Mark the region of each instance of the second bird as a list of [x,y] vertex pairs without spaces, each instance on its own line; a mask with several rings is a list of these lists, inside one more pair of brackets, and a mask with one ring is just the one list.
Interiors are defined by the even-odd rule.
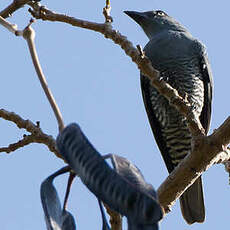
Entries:
[[[154,68],[160,72],[160,77],[178,91],[181,96],[187,98],[200,120],[203,127],[207,133],[210,125],[212,94],[212,76],[204,45],[190,34],[185,27],[162,11],[158,10],[145,12],[125,11],[125,13],[137,22],[142,28],[150,40],[144,49],[146,55],[150,60]],[[149,79],[145,76],[141,74],[141,85],[143,98],[149,121],[155,138],[164,160],[169,173],[175,168],[178,164],[191,150],[191,135],[185,117],[178,112],[174,107],[170,105],[167,99],[159,93],[150,83]],[[180,198],[181,211],[188,224],[196,222],[203,222],[205,218],[205,211],[201,176],[184,193]]]

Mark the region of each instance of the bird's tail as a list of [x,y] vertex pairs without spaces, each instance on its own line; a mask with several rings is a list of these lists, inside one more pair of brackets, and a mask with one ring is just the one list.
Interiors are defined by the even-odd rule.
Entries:
[[205,216],[205,211],[203,194],[202,183],[201,177],[199,177],[184,193],[180,198],[180,203],[182,214],[184,218],[188,224],[192,224],[195,222],[204,222]]

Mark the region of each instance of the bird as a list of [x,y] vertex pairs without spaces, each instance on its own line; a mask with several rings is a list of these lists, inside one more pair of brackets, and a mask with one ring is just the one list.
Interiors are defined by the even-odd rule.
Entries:
[[[192,34],[180,23],[162,10],[154,10],[145,12],[129,11],[123,11],[126,14],[139,24],[149,39],[149,41],[144,48],[144,52],[151,62],[153,67],[159,71],[159,79],[163,80],[178,91],[179,95],[188,100],[195,114],[199,119],[207,135],[210,126],[213,88],[213,79],[205,45],[200,41],[192,36]],[[167,99],[154,88],[147,77],[141,74],[140,78],[142,94],[145,107],[150,125],[157,144],[169,173],[172,171],[191,150],[191,136],[186,119],[183,115],[178,112],[176,108],[169,103]],[[196,222],[201,223],[205,221],[205,211],[204,200],[201,175],[182,195],[180,199],[181,212],[185,220],[188,224],[192,224]]]

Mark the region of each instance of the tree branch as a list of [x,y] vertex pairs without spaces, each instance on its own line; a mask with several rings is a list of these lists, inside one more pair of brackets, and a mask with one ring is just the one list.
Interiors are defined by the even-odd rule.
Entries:
[[35,141],[34,142],[35,136],[33,135],[24,135],[22,140],[20,140],[16,143],[11,144],[7,147],[4,147],[0,148],[0,152],[4,152],[9,153],[14,151],[25,146],[31,144],[29,143],[34,143]]
[[158,194],[160,203],[165,211],[165,212],[169,212],[176,199],[180,197],[187,188],[205,171],[211,166],[215,163],[225,162],[230,159],[230,152],[227,148],[227,146],[230,142],[230,117],[216,130],[215,130],[213,134],[209,136],[200,137],[196,140],[193,143],[192,149],[191,153],[187,155],[179,165],[173,171],[161,185],[158,189]]
[[29,144],[32,143],[42,143],[46,145],[48,147],[51,152],[55,153],[56,156],[62,159],[61,155],[59,154],[57,149],[56,147],[56,143],[55,139],[51,136],[44,133],[39,126],[34,124],[34,123],[29,120],[25,120],[18,115],[12,112],[9,112],[3,109],[0,109],[0,117],[4,119],[12,122],[16,124],[19,129],[24,129],[31,133],[32,134],[28,136],[24,136],[23,140],[20,141],[14,144],[12,144],[5,148],[0,148],[0,152],[6,152],[8,153],[14,151],[19,148]]
[[58,106],[51,91],[48,86],[46,79],[41,67],[37,53],[34,40],[35,38],[35,32],[31,27],[30,25],[24,29],[23,34],[24,39],[26,40],[28,45],[32,60],[38,77],[41,85],[49,102],[51,106],[58,123],[59,128],[59,132],[63,130],[64,128],[64,124],[62,116]]
[[62,116],[58,106],[53,96],[51,91],[48,86],[45,76],[42,70],[36,50],[34,39],[35,39],[35,32],[32,28],[31,25],[34,21],[35,20],[31,19],[29,24],[23,31],[17,30],[17,25],[12,24],[10,23],[0,16],[0,24],[2,25],[17,36],[23,36],[23,37],[27,42],[31,56],[35,69],[41,85],[46,96],[50,104],[58,123],[59,129],[60,132],[64,127],[64,124]]
[[15,34],[17,36],[22,36],[23,32],[24,31],[21,31],[17,30],[17,25],[13,24],[12,24],[7,21],[2,17],[0,15],[0,25],[1,25],[3,26],[11,32]]
[[105,22],[108,23],[112,23],[113,21],[113,20],[110,14],[111,11],[110,0],[106,0],[106,5],[103,9],[103,13],[105,18]]
[[4,18],[10,17],[15,11],[21,8],[31,0],[14,0],[10,5],[0,12],[0,16]]
[[153,86],[163,95],[168,99],[170,103],[177,108],[180,113],[184,115],[187,119],[189,128],[193,136],[204,136],[204,130],[198,118],[193,111],[191,106],[187,100],[182,98],[175,89],[161,79],[160,80],[158,71],[153,68],[151,63],[148,58],[139,52],[126,37],[121,34],[116,30],[112,29],[111,23],[96,23],[82,20],[71,17],[61,14],[55,13],[48,9],[35,3],[30,3],[29,5],[34,9],[29,9],[29,11],[35,18],[44,20],[62,22],[75,26],[95,31],[103,34],[107,38],[112,40],[122,48],[129,57],[131,57],[132,61],[135,62],[143,74],[149,77]]
[[108,207],[108,204],[107,206],[104,202],[103,205],[105,206],[106,210],[110,217],[110,220],[111,230],[122,230],[122,218],[120,214],[114,211]]

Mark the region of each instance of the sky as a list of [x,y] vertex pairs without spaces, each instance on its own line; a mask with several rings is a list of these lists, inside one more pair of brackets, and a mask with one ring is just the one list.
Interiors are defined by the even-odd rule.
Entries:
[[[139,78],[139,71],[136,66],[120,47],[116,45],[101,34],[65,24],[37,20],[33,25],[36,32],[36,44],[41,64],[49,85],[60,108],[66,125],[72,122],[77,122],[92,143],[101,154],[115,153],[127,158],[140,168],[145,177],[146,181],[150,183],[157,189],[167,176],[167,171],[150,129],[142,99]],[[127,10],[143,11],[161,9],[181,22],[192,34],[206,45],[214,79],[214,94],[211,127],[210,132],[219,127],[230,114],[230,108],[227,104],[227,93],[229,89],[230,80],[228,76],[230,41],[229,22],[229,16],[230,1],[215,1],[147,0],[143,1],[137,0],[115,1],[111,0],[113,23],[113,28],[119,31],[124,35],[135,45],[139,44],[144,47],[148,39],[140,27],[122,11]],[[39,192],[42,181],[55,171],[64,166],[64,162],[48,151],[47,147],[41,144],[32,144],[9,154],[0,153],[0,226],[1,230],[24,230],[29,229],[38,230],[45,229],[45,225]],[[56,138],[58,131],[57,122],[42,90],[34,70],[25,40],[15,36],[4,28],[0,26],[0,61],[1,65],[0,108],[15,112],[24,118],[34,122],[39,121],[41,127],[44,132]],[[215,165],[203,174],[203,182],[206,210],[206,221],[202,224],[187,225],[182,217],[178,200],[171,212],[160,222],[160,229],[168,229],[193,230],[225,228],[229,221],[229,206],[230,202],[228,176],[223,165]],[[101,229],[101,220],[97,200],[77,178],[72,187],[68,210],[74,215],[78,229]],[[104,22],[102,11],[106,1],[41,1],[42,4],[55,11],[81,19],[97,22]],[[13,123],[0,119],[0,147],[16,142],[27,132],[19,129]],[[27,25],[31,15],[27,12],[28,6],[18,11],[8,20],[22,29]],[[62,198],[66,187],[67,176],[62,176],[54,181]],[[6,0],[0,0],[0,11],[12,1]]]

